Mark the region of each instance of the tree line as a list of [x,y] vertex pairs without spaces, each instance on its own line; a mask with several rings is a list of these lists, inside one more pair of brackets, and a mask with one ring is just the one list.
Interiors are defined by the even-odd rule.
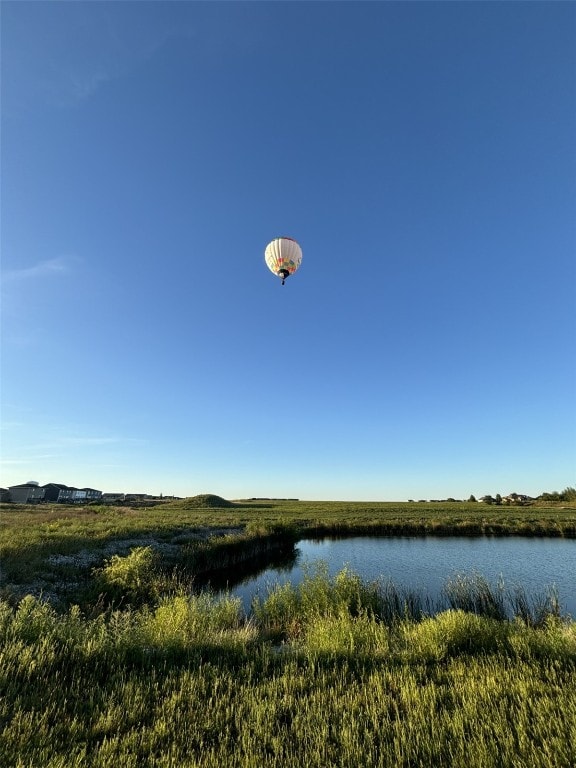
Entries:
[[[513,493],[503,498],[498,492],[493,498],[490,494],[480,497],[480,501],[489,504],[494,504],[498,505],[505,504],[522,504],[531,501],[576,501],[576,488],[570,486],[561,491],[545,492],[534,498],[529,497],[521,494]],[[476,501],[477,499],[472,494],[467,501]]]

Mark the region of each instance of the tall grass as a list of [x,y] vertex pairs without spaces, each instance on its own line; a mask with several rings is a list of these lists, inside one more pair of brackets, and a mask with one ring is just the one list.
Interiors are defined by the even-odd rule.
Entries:
[[[509,621],[452,609],[417,620],[404,615],[387,622],[380,615],[382,596],[374,585],[366,585],[346,570],[330,582],[322,572],[312,573],[299,588],[272,591],[249,619],[243,616],[238,600],[206,594],[161,598],[156,605],[108,611],[90,619],[75,608],[62,615],[35,598],[26,597],[16,609],[0,602],[0,765],[47,768],[75,766],[241,767],[412,766],[448,765],[475,768],[526,766],[573,766],[576,756],[576,626],[551,615],[538,629],[518,618]],[[282,643],[270,636],[270,629],[283,628]]]
[[425,601],[413,593],[397,588],[392,582],[367,584],[355,573],[345,568],[331,580],[325,563],[319,562],[305,570],[303,582],[295,586],[289,583],[273,586],[264,599],[256,596],[251,604],[252,612],[259,624],[276,636],[297,636],[300,628],[314,619],[340,620],[345,614],[351,618],[366,618],[390,624],[403,619],[417,619],[424,614],[423,606]]
[[558,618],[561,612],[558,594],[555,587],[549,587],[544,592],[530,596],[522,586],[518,584],[508,589],[502,581],[493,586],[480,574],[460,574],[448,580],[443,589],[443,594],[448,604],[452,608],[500,619],[514,616],[530,626],[542,626],[552,617]]
[[355,573],[346,568],[330,580],[326,563],[318,562],[306,570],[303,581],[298,586],[288,583],[271,587],[265,598],[255,597],[252,603],[252,611],[257,621],[270,632],[278,636],[297,636],[300,628],[312,618],[340,619],[344,614],[354,618],[363,616],[390,627],[404,621],[417,622],[447,610],[451,610],[502,621],[512,619],[531,627],[542,627],[551,621],[560,619],[559,601],[555,590],[551,589],[541,594],[530,596],[519,586],[509,590],[501,583],[491,584],[480,574],[460,575],[446,581],[441,598],[435,601],[425,594],[399,587],[390,580],[366,583]]

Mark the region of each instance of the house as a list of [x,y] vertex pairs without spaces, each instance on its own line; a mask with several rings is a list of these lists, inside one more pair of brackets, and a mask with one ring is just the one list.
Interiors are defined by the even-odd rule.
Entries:
[[13,503],[25,504],[40,503],[44,498],[44,490],[36,481],[30,481],[30,482],[13,486],[9,486],[10,498]]
[[72,503],[74,499],[74,492],[77,490],[73,487],[63,486],[57,498],[57,503]]
[[66,496],[66,492],[71,490],[69,487],[63,484],[53,483],[49,483],[42,486],[44,493],[44,501],[49,502],[62,502]]
[[105,503],[120,501],[125,501],[125,493],[110,492],[106,492],[101,494],[101,500]]
[[79,503],[99,500],[102,496],[102,492],[96,489],[88,488],[78,489],[74,487],[70,487],[63,484],[55,483],[49,483],[43,486],[44,490],[44,501],[56,503]]
[[10,500],[10,491],[6,488],[0,488],[0,502],[9,502]]
[[533,499],[529,496],[524,494],[512,493],[502,498],[502,502],[505,504],[525,504]]
[[100,500],[102,497],[102,491],[90,488],[84,488],[80,490],[86,493],[85,498],[87,502]]

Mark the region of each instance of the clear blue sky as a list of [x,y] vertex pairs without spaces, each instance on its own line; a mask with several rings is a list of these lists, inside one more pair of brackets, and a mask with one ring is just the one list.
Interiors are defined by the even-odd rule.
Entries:
[[[365,500],[460,497],[514,491],[535,494],[576,484],[576,4],[568,2],[259,2],[255,3],[131,2],[2,2],[2,486],[33,480],[112,491]],[[283,286],[264,266],[266,242],[283,233],[299,240],[304,254],[301,269]]]

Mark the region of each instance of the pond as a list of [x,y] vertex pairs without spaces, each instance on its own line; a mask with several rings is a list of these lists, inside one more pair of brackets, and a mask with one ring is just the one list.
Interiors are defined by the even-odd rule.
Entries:
[[545,594],[551,586],[557,591],[562,611],[576,617],[576,541],[563,538],[483,537],[372,537],[302,540],[296,546],[293,556],[250,576],[235,584],[230,582],[230,593],[241,598],[245,611],[249,610],[252,598],[257,595],[263,598],[273,584],[299,583],[318,561],[324,563],[331,577],[347,566],[367,583],[377,580],[392,581],[397,588],[416,590],[434,601],[440,599],[442,587],[455,575],[481,575],[493,585],[503,580],[505,588],[522,587],[528,596],[534,597]]

